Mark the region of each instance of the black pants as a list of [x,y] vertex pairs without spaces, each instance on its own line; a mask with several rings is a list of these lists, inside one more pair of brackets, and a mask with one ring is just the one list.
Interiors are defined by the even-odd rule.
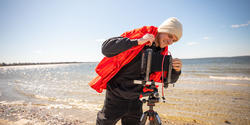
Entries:
[[106,96],[102,110],[98,112],[97,116],[96,125],[115,125],[121,118],[122,125],[139,125],[140,118],[142,114],[142,103],[139,99],[133,100],[122,100],[115,98],[117,97],[112,96],[111,92],[107,91],[106,92]]

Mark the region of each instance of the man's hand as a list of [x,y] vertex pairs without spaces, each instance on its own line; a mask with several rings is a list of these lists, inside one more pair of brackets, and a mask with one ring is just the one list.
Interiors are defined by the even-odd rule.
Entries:
[[153,42],[155,39],[154,35],[150,34],[147,34],[142,37],[143,38],[138,39],[138,45],[141,45],[147,42],[149,42],[149,43],[145,45],[150,46],[151,46]]
[[179,59],[178,58],[174,58],[172,61],[173,70],[174,68],[176,71],[180,71],[182,67],[182,61]]

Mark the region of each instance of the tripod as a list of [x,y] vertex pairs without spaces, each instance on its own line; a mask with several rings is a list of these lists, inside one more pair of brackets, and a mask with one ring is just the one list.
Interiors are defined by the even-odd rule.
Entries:
[[162,125],[160,118],[157,112],[154,111],[153,108],[155,105],[155,103],[158,103],[160,99],[159,96],[158,90],[156,86],[155,87],[155,83],[156,82],[152,81],[150,87],[149,85],[148,89],[152,89],[154,91],[144,93],[143,96],[148,96],[148,100],[144,99],[142,100],[144,104],[145,103],[147,102],[147,106],[149,106],[149,110],[144,112],[141,117],[140,121],[140,125],[145,125],[146,121],[147,121],[147,117],[149,117],[149,125]]

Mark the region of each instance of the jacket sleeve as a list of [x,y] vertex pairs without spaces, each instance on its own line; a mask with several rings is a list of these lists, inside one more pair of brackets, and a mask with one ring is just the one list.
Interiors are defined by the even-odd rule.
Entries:
[[111,57],[117,55],[122,52],[127,50],[133,47],[133,46],[137,46],[138,44],[137,40],[136,39],[130,40],[129,38],[117,37],[113,37],[108,39],[102,44],[102,51],[103,55],[107,57]]
[[178,80],[181,73],[181,71],[175,71],[177,70],[172,69],[171,79],[171,83],[174,83],[178,81],[176,80]]

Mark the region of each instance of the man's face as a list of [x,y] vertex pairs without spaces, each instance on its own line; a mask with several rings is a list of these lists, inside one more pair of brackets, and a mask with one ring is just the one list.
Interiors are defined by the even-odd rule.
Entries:
[[165,48],[165,47],[170,45],[176,42],[178,41],[176,40],[178,40],[176,36],[168,33],[160,33],[159,36],[159,40],[160,48]]

